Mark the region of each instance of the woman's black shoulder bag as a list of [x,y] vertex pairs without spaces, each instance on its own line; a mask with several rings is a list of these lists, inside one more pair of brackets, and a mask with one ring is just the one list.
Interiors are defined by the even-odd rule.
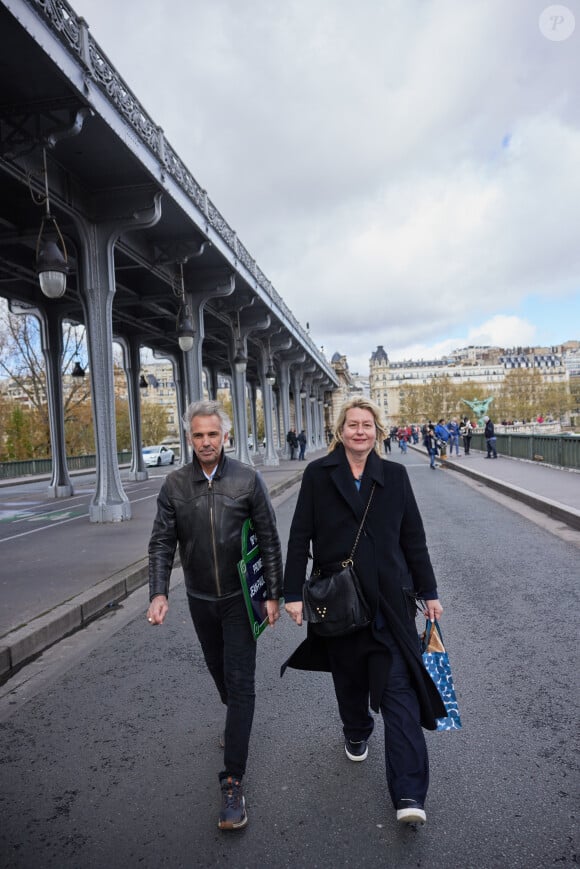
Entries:
[[370,506],[376,484],[374,484],[349,557],[340,563],[339,569],[325,576],[321,574],[321,569],[315,568],[303,587],[303,597],[304,617],[311,625],[314,632],[320,636],[329,637],[342,636],[364,628],[370,623],[371,617],[370,609],[364,597],[359,579],[355,571],[353,559]]

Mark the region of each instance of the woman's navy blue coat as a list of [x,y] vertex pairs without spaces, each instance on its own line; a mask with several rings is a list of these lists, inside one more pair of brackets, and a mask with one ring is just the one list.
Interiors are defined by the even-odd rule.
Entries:
[[[439,693],[422,663],[415,619],[414,594],[429,599],[438,598],[436,582],[427,547],[423,525],[406,470],[402,465],[382,459],[373,451],[368,456],[359,493],[356,487],[343,447],[339,445],[332,453],[306,466],[290,532],[284,580],[284,592],[287,600],[300,600],[305,577],[313,567],[307,563],[311,550],[315,566],[335,565],[350,554],[373,484],[376,483],[370,510],[354,557],[355,567],[374,616],[372,635],[380,642],[385,629],[394,637],[408,664],[421,706],[421,723],[428,729],[435,729],[435,719],[446,715]],[[329,670],[325,644],[309,627],[307,637],[284,665],[305,670]],[[375,674],[375,692],[380,690],[380,674]],[[371,673],[371,703],[374,709],[372,679]]]

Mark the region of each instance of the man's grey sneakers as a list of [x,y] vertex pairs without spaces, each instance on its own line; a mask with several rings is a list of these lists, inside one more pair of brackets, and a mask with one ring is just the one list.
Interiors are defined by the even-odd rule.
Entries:
[[354,741],[345,738],[345,752],[349,760],[356,762],[364,761],[368,755],[368,745],[366,740]]
[[421,803],[413,799],[401,799],[397,802],[396,811],[397,820],[399,823],[412,824],[424,825],[426,821],[426,814]]
[[220,780],[222,807],[219,816],[218,827],[222,830],[238,830],[243,828],[247,824],[248,819],[245,807],[245,800],[241,781],[232,776],[228,776]]

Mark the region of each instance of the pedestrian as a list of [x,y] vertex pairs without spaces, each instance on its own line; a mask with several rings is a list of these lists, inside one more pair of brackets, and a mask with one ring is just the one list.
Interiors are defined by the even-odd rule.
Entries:
[[288,444],[289,448],[290,456],[290,460],[295,460],[296,456],[296,452],[299,446],[297,437],[295,429],[290,429],[287,435],[286,440]]
[[430,423],[424,438],[424,444],[430,458],[430,467],[433,469],[437,469],[435,458],[437,454],[437,447],[434,426]]
[[403,454],[406,455],[407,451],[408,435],[406,427],[400,427],[397,433],[397,437],[400,449]]
[[465,456],[470,455],[470,447],[472,436],[473,431],[473,427],[468,417],[464,417],[464,418],[460,427],[460,432],[463,441],[464,451]]
[[497,439],[495,435],[494,425],[489,416],[484,416],[485,427],[484,432],[484,436],[487,448],[487,454],[485,458],[492,458],[497,459]]
[[221,802],[218,825],[221,830],[239,830],[247,824],[247,815],[242,782],[246,769],[255,702],[256,643],[251,629],[237,569],[241,554],[241,531],[246,519],[252,519],[261,555],[267,591],[266,606],[269,624],[273,626],[278,618],[282,581],[281,552],[274,512],[262,477],[253,467],[226,456],[223,447],[232,423],[217,401],[199,401],[189,405],[183,420],[193,452],[192,462],[166,476],[157,500],[157,511],[149,544],[149,571],[150,603],[146,618],[153,625],[161,625],[167,616],[169,585],[175,550],[178,545],[191,618],[208,668],[226,710],[223,769],[219,774]]
[[385,454],[390,454],[391,452],[391,435],[389,430],[385,435],[383,442],[384,450],[385,450]]
[[417,598],[423,599],[430,619],[440,618],[442,612],[422,522],[406,469],[401,464],[380,458],[379,445],[385,434],[379,408],[367,398],[357,395],[342,406],[328,454],[306,466],[290,530],[284,581],[285,609],[298,626],[303,622],[302,592],[310,551],[313,558],[313,571],[332,573],[350,552],[367,505],[368,512],[353,561],[373,618],[368,626],[348,635],[328,638],[316,634],[314,625],[309,624],[306,638],[282,667],[331,672],[343,729],[345,754],[351,762],[365,761],[375,722],[368,709],[381,713],[385,727],[385,759],[388,790],[399,822],[424,823],[426,816],[424,807],[428,785],[428,757],[422,726],[435,730],[435,719],[447,714],[434,684],[423,666],[415,620]]
[[445,423],[444,418],[441,418],[438,422],[434,429],[437,440],[437,445],[441,458],[445,459],[447,455],[447,445],[449,438],[449,431]]
[[307,441],[307,436],[303,428],[298,435],[297,440],[299,447],[299,460],[305,460],[305,452]]
[[449,439],[448,442],[449,452],[450,458],[453,454],[454,447],[458,457],[460,455],[459,450],[459,437],[460,429],[459,424],[456,418],[453,418],[448,424]]

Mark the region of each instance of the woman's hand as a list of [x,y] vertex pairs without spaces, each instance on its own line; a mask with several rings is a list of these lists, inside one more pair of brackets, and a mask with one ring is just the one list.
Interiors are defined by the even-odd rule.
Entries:
[[443,612],[443,608],[438,598],[433,600],[425,600],[425,614],[427,618],[431,621],[439,620]]
[[299,626],[302,624],[303,604],[301,600],[296,602],[291,602],[285,603],[285,609],[288,614],[295,623]]

